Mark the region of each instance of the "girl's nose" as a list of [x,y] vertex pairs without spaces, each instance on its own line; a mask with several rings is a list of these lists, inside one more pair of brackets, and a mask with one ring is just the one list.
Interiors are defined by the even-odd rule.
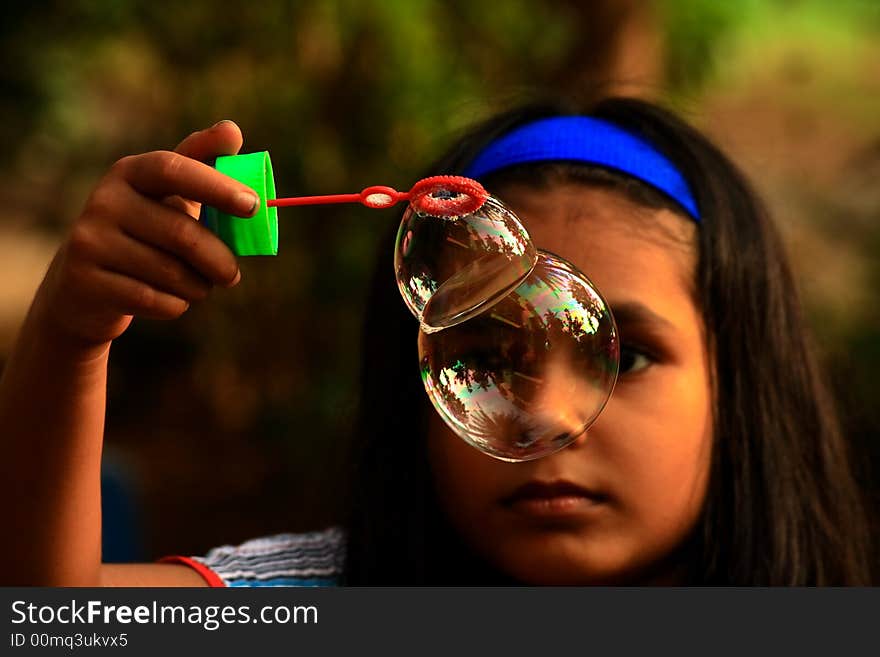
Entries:
[[590,429],[586,429],[577,436],[567,447],[569,449],[581,447],[586,443]]

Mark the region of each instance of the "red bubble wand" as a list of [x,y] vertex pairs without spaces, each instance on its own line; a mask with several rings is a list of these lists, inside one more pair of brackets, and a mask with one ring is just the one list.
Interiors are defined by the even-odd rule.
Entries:
[[401,201],[409,201],[416,211],[435,216],[448,217],[470,214],[480,209],[487,199],[489,195],[478,181],[466,177],[442,175],[430,177],[420,180],[406,193],[387,186],[369,186],[359,193],[267,199],[267,207],[284,207],[327,204],[350,203],[359,203],[369,208],[380,209],[391,207]]

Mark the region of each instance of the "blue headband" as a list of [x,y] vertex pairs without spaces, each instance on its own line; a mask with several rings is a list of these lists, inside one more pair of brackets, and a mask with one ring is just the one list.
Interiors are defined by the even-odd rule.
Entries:
[[500,137],[486,146],[461,174],[468,177],[478,178],[506,167],[524,163],[554,161],[575,161],[609,168],[633,177],[655,188],[677,202],[698,223],[701,218],[697,205],[687,182],[672,162],[644,140],[608,122],[586,116],[562,116],[533,121]]

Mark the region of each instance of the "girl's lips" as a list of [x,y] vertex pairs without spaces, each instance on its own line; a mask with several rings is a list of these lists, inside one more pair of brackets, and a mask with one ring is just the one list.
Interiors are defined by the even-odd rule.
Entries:
[[531,481],[515,490],[512,494],[502,500],[502,505],[519,513],[532,516],[549,518],[578,515],[595,508],[607,500],[606,496],[566,481],[555,481],[551,482]]

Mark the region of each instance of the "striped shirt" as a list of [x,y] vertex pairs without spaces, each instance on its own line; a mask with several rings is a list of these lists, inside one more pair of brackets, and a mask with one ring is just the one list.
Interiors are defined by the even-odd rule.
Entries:
[[210,586],[221,587],[327,586],[337,586],[340,580],[344,563],[345,547],[345,534],[341,528],[333,527],[320,531],[301,533],[288,533],[253,539],[236,546],[228,545],[212,549],[204,556],[171,556],[163,558],[159,562],[184,564],[196,570]]

